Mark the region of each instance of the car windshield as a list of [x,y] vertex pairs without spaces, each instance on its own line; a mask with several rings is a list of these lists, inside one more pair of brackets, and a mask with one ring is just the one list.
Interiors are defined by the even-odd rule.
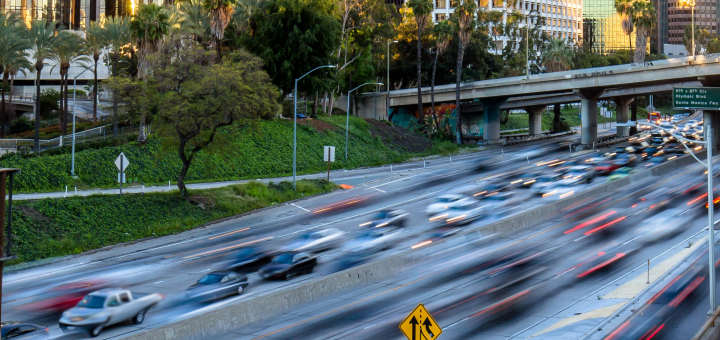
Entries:
[[83,307],[88,308],[99,309],[103,307],[106,299],[104,296],[88,295],[76,305],[79,307]]
[[255,253],[254,249],[252,248],[244,248],[238,251],[238,257],[242,257],[241,258],[253,256]]
[[294,256],[294,254],[283,254],[276,256],[272,261],[273,263],[288,264],[292,264],[292,260]]
[[387,218],[387,217],[389,213],[388,211],[380,211],[376,216],[377,219],[383,219]]
[[449,197],[441,197],[437,199],[436,200],[437,203],[441,203],[452,202],[453,200],[453,198]]
[[198,279],[198,284],[211,284],[218,283],[222,280],[222,275],[213,274],[209,274],[204,276],[199,280]]

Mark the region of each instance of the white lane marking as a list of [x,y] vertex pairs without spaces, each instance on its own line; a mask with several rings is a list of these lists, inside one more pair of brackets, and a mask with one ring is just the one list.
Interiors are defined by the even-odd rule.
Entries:
[[373,187],[370,189],[372,189],[382,192],[382,193],[386,193],[386,191]]
[[165,280],[161,281],[158,281],[153,284],[158,284],[166,281],[163,281]]
[[311,211],[307,209],[295,204],[296,203],[291,203],[291,205],[292,205],[307,212],[311,212]]

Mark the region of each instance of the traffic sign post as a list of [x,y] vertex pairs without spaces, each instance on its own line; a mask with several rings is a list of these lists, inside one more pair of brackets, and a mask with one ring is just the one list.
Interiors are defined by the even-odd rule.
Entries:
[[406,336],[408,340],[422,340],[420,339],[434,340],[438,338],[442,332],[442,330],[439,325],[425,308],[423,304],[419,304],[406,318],[399,326],[402,333]]
[[329,182],[330,168],[330,162],[335,162],[335,147],[333,146],[324,146],[324,161],[326,161],[328,165],[327,170],[327,179]]
[[702,110],[703,109],[720,110],[720,88],[706,87],[687,88],[683,87],[677,87],[673,89],[673,107],[676,109],[698,109]]
[[129,164],[129,162],[125,155],[121,151],[121,153],[118,157],[114,162],[119,171],[118,176],[119,187],[120,195],[122,195],[122,191],[123,185],[122,185],[125,181],[125,176],[124,172],[125,170]]

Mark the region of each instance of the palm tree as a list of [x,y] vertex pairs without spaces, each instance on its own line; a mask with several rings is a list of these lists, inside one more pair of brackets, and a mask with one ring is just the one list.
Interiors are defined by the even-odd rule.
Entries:
[[225,29],[231,20],[235,5],[237,4],[237,0],[203,0],[203,4],[206,10],[210,13],[211,33],[217,54],[217,58],[221,59],[221,45]]
[[[83,63],[89,63],[90,59],[86,54],[87,52],[84,47],[84,40],[78,35],[62,31],[58,36],[58,42],[53,49],[53,53],[50,59],[54,61],[56,65],[51,68],[50,73],[57,66],[61,77],[60,129],[61,135],[66,135],[67,129],[68,101],[69,96],[68,75],[69,68],[74,64]],[[82,64],[83,67],[88,67]]]
[[[25,26],[20,26],[20,17],[14,14],[8,14],[0,13],[0,71],[3,75],[2,82],[2,89],[0,89],[0,137],[4,137],[5,128],[5,124],[7,120],[7,115],[5,101],[5,91],[8,84],[9,76],[11,72],[8,70],[10,63],[18,58],[26,59],[27,53],[24,51],[30,47],[28,41],[21,38],[21,29]],[[10,103],[7,107],[11,107]]]
[[184,19],[181,24],[183,28],[193,35],[193,40],[203,45],[206,45],[213,40],[210,33],[211,27],[208,13],[202,3],[203,0],[191,0],[189,1],[185,1],[180,4],[181,11],[184,13]]
[[432,117],[436,126],[437,131],[440,131],[440,128],[437,115],[435,109],[434,92],[437,58],[445,52],[450,43],[450,39],[454,33],[454,30],[452,26],[446,19],[437,23],[433,28],[433,34],[435,37],[435,52],[433,58],[433,67],[431,79],[431,107]]
[[58,44],[58,39],[55,28],[59,26],[59,22],[55,21],[49,22],[45,19],[37,19],[32,21],[28,30],[24,32],[25,38],[30,44],[30,57],[35,60],[34,68],[36,73],[35,111],[35,123],[34,148],[36,152],[40,152],[40,139],[39,135],[40,125],[40,91],[41,75],[45,60],[49,59],[53,54],[53,48]]
[[456,28],[459,40],[458,47],[458,53],[456,67],[456,140],[458,144],[462,143],[461,109],[460,104],[460,86],[464,52],[466,46],[474,29],[475,22],[474,18],[477,7],[475,0],[458,0],[454,3],[455,7],[454,17],[456,18],[457,27]]
[[[555,72],[566,71],[572,69],[573,65],[572,61],[575,55],[574,50],[562,39],[553,39],[546,47],[544,51],[543,51],[541,63],[545,68],[547,72]],[[553,131],[556,132],[562,132],[561,117],[561,104],[554,104]]]
[[84,43],[84,49],[90,54],[92,54],[94,62],[94,68],[93,73],[94,79],[92,92],[93,100],[93,124],[97,124],[97,91],[98,87],[97,70],[97,65],[99,62],[101,55],[107,46],[107,42],[104,35],[102,27],[96,21],[92,21],[86,31],[86,35]]
[[130,30],[133,37],[138,48],[138,74],[140,78],[144,78],[146,69],[148,68],[147,56],[158,51],[159,45],[162,40],[169,31],[169,19],[165,11],[160,7],[152,3],[148,5],[141,4],[136,14],[134,19],[130,24]]
[[557,72],[566,71],[572,69],[573,65],[572,59],[574,58],[574,50],[562,39],[553,39],[546,47],[542,55],[542,64],[548,72]]
[[250,29],[251,38],[253,39],[256,27],[256,23],[254,17],[256,13],[264,8],[267,2],[266,0],[239,0],[238,2],[237,9],[234,14],[232,19],[238,35],[240,34],[243,29]]
[[417,78],[418,100],[418,111],[420,124],[425,124],[422,97],[422,88],[421,84],[422,72],[421,67],[422,59],[421,61],[422,53],[421,54],[422,46],[422,37],[428,21],[433,10],[433,5],[431,0],[408,0],[408,7],[412,10],[417,26]]
[[633,21],[635,24],[637,33],[634,60],[635,63],[640,63],[644,62],[646,54],[647,39],[650,31],[657,23],[657,14],[653,5],[650,1],[644,0],[636,0],[633,4],[632,11]]
[[[115,16],[107,19],[104,26],[103,33],[104,40],[109,44],[111,63],[111,72],[112,76],[118,76],[118,63],[124,46],[130,43],[131,39],[129,23],[129,18]],[[118,120],[119,120],[117,107],[118,105],[117,96],[113,95],[113,137],[118,137]]]
[[[27,58],[27,53],[24,51],[16,54],[12,57],[7,60],[4,66],[4,74],[7,74],[9,77],[9,92],[12,94],[14,80],[18,73],[23,73],[23,76],[27,74],[24,70],[29,70],[33,68],[32,64]],[[11,122],[8,116],[3,116],[0,120],[4,124]],[[12,95],[8,99],[8,108],[12,109]],[[5,130],[4,128],[0,130],[0,138],[5,138]]]
[[636,0],[615,0],[614,6],[617,13],[621,18],[621,24],[623,32],[628,35],[629,45],[630,50],[634,49],[632,46],[631,35],[634,30],[634,25],[632,17],[632,13],[633,3]]

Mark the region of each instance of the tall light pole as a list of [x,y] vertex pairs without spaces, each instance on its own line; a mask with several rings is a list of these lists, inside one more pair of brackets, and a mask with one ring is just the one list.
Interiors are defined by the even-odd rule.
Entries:
[[[389,72],[390,65],[389,60],[390,62],[389,53],[389,47],[391,43],[395,43],[399,42],[397,40],[393,41],[388,40],[387,45],[387,63],[386,92],[386,114],[390,115],[389,114],[389,94],[390,90],[389,85],[390,83]],[[389,120],[389,115],[388,118]]]
[[709,233],[708,237],[709,253],[709,273],[710,299],[711,313],[714,312],[717,306],[716,302],[715,267],[715,246],[714,223],[713,183],[712,150],[712,129],[710,125],[706,126],[705,136],[704,141],[688,140],[679,135],[670,132],[655,124],[629,121],[626,123],[618,123],[617,126],[626,126],[645,125],[657,128],[666,132],[679,140],[705,145],[707,150],[707,158],[706,162],[700,161],[688,147],[683,143],[679,143],[687,149],[690,155],[707,168],[707,178],[708,186],[707,190],[708,206],[708,219]]
[[350,100],[350,94],[357,89],[365,85],[380,85],[380,86],[384,85],[383,83],[369,82],[362,84],[355,88],[349,91],[348,92],[347,101],[346,122],[346,126],[345,155],[345,159],[347,162],[348,152],[348,138],[349,122]]
[[[298,81],[314,71],[321,68],[336,68],[336,65],[323,65],[325,66],[320,66],[313,69],[302,76],[296,79],[295,78],[294,96],[293,94],[294,106],[294,119],[293,142],[293,189],[296,190],[296,157],[297,135],[297,85]],[[329,109],[332,111],[332,108]]]
[[526,19],[526,79],[530,80],[529,79],[530,72],[529,65],[529,26],[530,18],[529,15]]
[[[92,67],[98,64],[99,62],[87,67],[81,72],[74,77],[73,94],[73,113],[72,136],[72,145],[71,168],[71,177],[76,177],[74,172],[75,164],[75,148],[76,132],[75,134],[76,126],[76,82],[77,78]],[[94,86],[98,86],[95,83]]]

